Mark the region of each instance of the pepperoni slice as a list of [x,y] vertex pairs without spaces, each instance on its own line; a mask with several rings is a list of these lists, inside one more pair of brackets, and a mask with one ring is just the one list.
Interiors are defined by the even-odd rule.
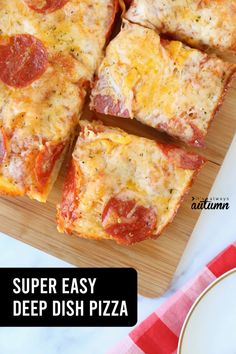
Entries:
[[181,149],[174,145],[158,143],[158,145],[161,149],[163,153],[167,156],[170,161],[174,163],[177,167],[184,169],[194,170],[198,170],[206,161],[207,160],[203,157],[199,155],[185,151],[185,150]]
[[[74,164],[72,160],[70,165],[68,173],[65,182],[63,191],[62,202],[60,211],[60,215],[63,219],[63,224],[69,233],[70,227],[77,218],[76,212],[75,211],[78,205],[77,199],[76,196],[76,169]],[[59,224],[61,224],[61,220],[58,220]]]
[[34,81],[38,79],[45,71],[47,67],[48,61],[48,57],[46,49],[40,40],[33,36],[28,34],[22,34],[18,35],[12,36],[5,40],[0,41],[0,80],[6,84],[13,87],[17,88],[21,88],[30,85]]
[[124,108],[122,102],[120,101],[115,102],[110,95],[99,95],[101,94],[94,96],[91,106],[92,109],[99,113],[105,113],[105,114],[117,116],[125,118],[130,118],[129,110]]
[[104,228],[106,232],[114,238],[118,243],[123,244],[131,244],[145,239],[152,236],[155,227],[157,222],[157,217],[156,213],[152,207],[147,208],[136,204],[135,200],[123,200],[116,197],[112,197],[107,204],[104,209],[102,215],[102,223]]
[[204,135],[200,129],[193,123],[190,122],[190,125],[193,131],[193,135],[192,140],[188,143],[190,144],[197,147],[204,147]]
[[0,130],[0,165],[3,162],[6,156],[7,150],[7,138],[5,133],[2,127]]
[[65,143],[58,143],[60,144],[52,145],[44,145],[43,149],[39,152],[37,158],[36,157],[35,169],[35,173],[38,184],[39,189],[42,190],[46,185],[50,177],[54,167],[56,163],[60,157],[65,147]]
[[62,8],[69,0],[25,0],[26,4],[33,10],[39,13],[50,13]]

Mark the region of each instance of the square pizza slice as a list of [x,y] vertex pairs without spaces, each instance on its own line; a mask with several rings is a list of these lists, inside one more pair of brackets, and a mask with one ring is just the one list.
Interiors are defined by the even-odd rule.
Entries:
[[210,56],[198,50],[190,48],[178,41],[170,41],[162,38],[153,30],[139,25],[126,22],[124,27],[115,39],[107,46],[106,55],[98,71],[98,77],[91,95],[91,109],[98,112],[126,118],[135,118],[145,124],[179,138],[189,144],[196,146],[202,146],[210,124],[218,108],[221,104],[227,88],[236,70],[236,65],[224,61],[214,56]]
[[108,127],[97,121],[91,122],[81,120],[81,133],[76,145],[71,164],[65,182],[62,203],[58,208],[57,219],[59,231],[70,233],[74,231],[81,237],[96,239],[111,239],[120,244],[132,244],[149,238],[158,236],[173,219],[181,203],[183,197],[190,187],[194,178],[206,160],[201,156],[191,153],[172,145],[164,144],[144,138],[130,135],[118,128]]
[[190,45],[195,46],[200,48],[205,47],[210,47],[225,51],[226,50],[236,52],[236,2],[231,0],[192,0],[188,1],[184,0],[133,0],[131,5],[125,17],[132,22],[156,29],[160,32],[170,35],[177,39],[182,40]]
[[101,1],[87,0],[52,0],[48,1],[20,0],[0,1],[0,194],[17,195],[27,195],[31,198],[41,201],[45,201],[56,177],[67,146],[73,133],[83,106],[87,88],[92,80],[95,71],[101,60],[102,52],[116,14],[118,0],[105,0]]

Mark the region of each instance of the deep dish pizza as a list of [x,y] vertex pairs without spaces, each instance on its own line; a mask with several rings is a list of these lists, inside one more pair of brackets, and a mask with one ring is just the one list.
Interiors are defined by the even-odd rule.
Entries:
[[133,0],[130,8],[126,16],[131,22],[138,23],[148,27],[157,29],[159,32],[168,34],[177,39],[182,40],[191,45],[199,47],[206,46],[217,48],[221,50],[228,50],[236,52],[236,2],[231,0],[192,0],[188,1],[184,0]]
[[189,47],[178,41],[170,41],[162,38],[153,30],[139,25],[126,22],[123,28],[116,38],[112,40],[107,48],[105,57],[98,71],[98,77],[91,95],[91,108],[98,112],[126,118],[135,118],[141,122],[179,138],[189,144],[196,146],[202,146],[210,123],[223,99],[227,87],[236,69],[236,65],[225,62],[214,56],[210,56],[198,50]]
[[46,200],[48,193],[56,177],[63,155],[70,140],[82,109],[87,88],[93,78],[94,72],[101,60],[102,51],[114,20],[119,0],[9,0],[0,0],[0,193],[12,195],[27,195],[32,198],[42,201]]
[[184,195],[189,188],[193,179],[206,160],[198,155],[187,152],[177,147],[130,135],[117,128],[106,127],[102,123],[81,121],[82,130],[75,149],[69,171],[65,183],[62,203],[58,208],[58,231],[70,233],[74,231],[81,237],[100,239],[112,239],[121,244],[131,244],[160,234],[167,224],[171,222],[176,213]]

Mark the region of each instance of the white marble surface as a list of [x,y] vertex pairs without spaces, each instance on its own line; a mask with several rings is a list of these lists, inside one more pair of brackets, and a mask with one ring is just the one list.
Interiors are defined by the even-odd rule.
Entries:
[[[178,288],[195,274],[207,262],[221,250],[236,239],[236,190],[235,186],[236,176],[236,136],[227,155],[227,156],[211,192],[212,196],[230,197],[230,209],[227,211],[203,211],[195,228],[189,243],[178,268],[170,290],[161,298],[152,300],[139,297],[139,320],[143,319],[155,309],[170,296],[170,294]],[[96,354],[103,354],[126,334],[130,331],[130,328],[21,328],[0,328],[0,354]],[[70,266],[70,265],[57,259],[10,238],[4,235],[0,234],[0,248],[1,252],[0,267],[55,267]]]

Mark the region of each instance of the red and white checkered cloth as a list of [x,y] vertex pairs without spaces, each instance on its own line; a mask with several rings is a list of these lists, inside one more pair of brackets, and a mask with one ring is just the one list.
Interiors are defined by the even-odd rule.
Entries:
[[176,293],[145,320],[140,324],[116,347],[108,353],[110,354],[175,354],[177,351],[179,336],[186,317],[192,305],[197,298],[209,284],[226,272],[236,267],[236,243],[234,243],[221,253],[208,264],[205,267],[196,277]]

